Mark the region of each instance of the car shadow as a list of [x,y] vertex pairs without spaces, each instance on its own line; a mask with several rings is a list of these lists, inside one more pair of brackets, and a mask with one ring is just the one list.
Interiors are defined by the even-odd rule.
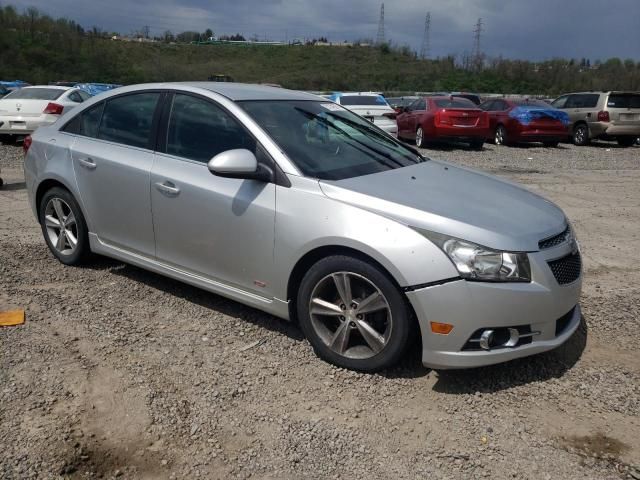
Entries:
[[22,190],[26,189],[26,182],[17,182],[19,183],[15,183],[3,184],[0,188],[0,190],[5,191],[15,191]]
[[511,361],[506,363],[466,370],[442,370],[438,372],[438,378],[433,388],[437,392],[448,394],[460,394],[493,393],[530,383],[546,381],[555,378],[560,378],[574,366],[582,356],[587,343],[588,329],[584,316],[582,316],[580,325],[572,337],[559,347],[551,351]]
[[296,323],[287,321],[235,301],[168,277],[128,264],[123,263],[106,257],[97,256],[82,267],[104,271],[106,270],[115,275],[122,276],[173,296],[222,314],[245,321],[270,331],[285,335],[294,340],[300,341],[305,340],[302,332]]

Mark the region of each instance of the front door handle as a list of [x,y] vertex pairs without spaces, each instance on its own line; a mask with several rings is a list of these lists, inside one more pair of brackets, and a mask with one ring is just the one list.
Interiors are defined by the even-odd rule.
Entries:
[[164,182],[159,182],[155,183],[156,188],[161,192],[170,196],[176,196],[180,193],[180,189],[174,185],[171,181],[166,181]]
[[94,170],[97,166],[95,162],[91,158],[81,159],[82,158],[78,159],[78,161],[81,165],[90,170]]

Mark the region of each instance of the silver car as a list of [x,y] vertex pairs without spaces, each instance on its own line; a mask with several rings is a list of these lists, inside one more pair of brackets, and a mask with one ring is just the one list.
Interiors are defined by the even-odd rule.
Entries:
[[79,264],[91,253],[109,256],[185,282],[299,324],[318,356],[338,366],[372,372],[396,364],[413,340],[421,342],[423,365],[434,368],[466,368],[496,363],[549,350],[564,343],[580,324],[581,256],[570,223],[559,207],[527,190],[485,174],[427,158],[341,106],[314,95],[270,87],[225,83],[165,83],[125,87],[89,100],[51,126],[38,129],[26,145],[25,174],[31,204],[51,252],[64,264]]

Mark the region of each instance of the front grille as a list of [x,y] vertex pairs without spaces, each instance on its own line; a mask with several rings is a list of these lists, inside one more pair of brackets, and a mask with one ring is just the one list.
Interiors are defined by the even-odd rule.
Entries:
[[562,258],[547,262],[554,276],[559,284],[563,285],[571,283],[575,281],[580,277],[581,269],[581,260],[580,253],[576,252],[575,254],[570,254]]
[[575,310],[575,306],[567,313],[558,319],[556,321],[555,336],[557,337],[565,331],[569,324],[573,316]]
[[567,226],[564,231],[558,234],[543,240],[539,241],[539,249],[542,250],[554,247],[561,244],[565,242],[569,233],[569,226]]

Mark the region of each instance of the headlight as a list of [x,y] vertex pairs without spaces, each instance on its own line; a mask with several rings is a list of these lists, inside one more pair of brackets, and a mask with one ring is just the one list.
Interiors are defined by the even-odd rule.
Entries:
[[458,271],[461,277],[467,280],[501,282],[531,282],[531,272],[527,252],[506,252],[493,250],[467,241],[415,228],[420,233],[433,242],[448,256]]

